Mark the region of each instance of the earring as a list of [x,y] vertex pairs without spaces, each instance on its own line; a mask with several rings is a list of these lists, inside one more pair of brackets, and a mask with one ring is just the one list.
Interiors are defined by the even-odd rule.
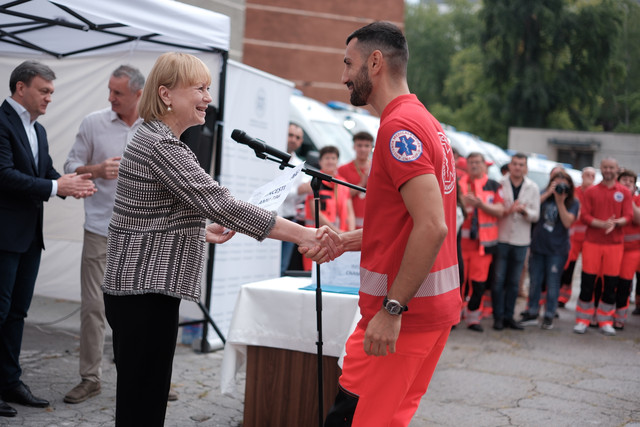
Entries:
[[169,105],[167,108],[168,112],[172,112],[172,107]]

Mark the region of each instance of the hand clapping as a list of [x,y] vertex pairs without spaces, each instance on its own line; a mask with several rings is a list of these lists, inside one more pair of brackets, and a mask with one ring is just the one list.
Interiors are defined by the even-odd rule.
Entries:
[[94,194],[97,190],[91,178],[91,173],[80,174],[72,173],[70,174],[66,174],[57,179],[58,186],[57,195],[62,196],[72,196],[78,199],[88,197]]

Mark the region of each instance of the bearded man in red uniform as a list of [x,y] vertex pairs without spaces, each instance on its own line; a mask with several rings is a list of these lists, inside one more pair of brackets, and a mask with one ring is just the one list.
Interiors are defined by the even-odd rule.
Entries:
[[425,393],[452,326],[458,323],[461,304],[456,249],[456,178],[453,154],[448,140],[439,123],[409,90],[406,78],[408,51],[405,37],[394,24],[383,22],[374,22],[352,33],[347,39],[342,80],[350,91],[352,104],[357,106],[369,104],[380,114],[381,120],[367,188],[364,228],[340,234],[343,250],[362,250],[359,302],[362,318],[347,342],[338,396],[325,421],[325,426],[407,426]]
[[[615,294],[624,248],[624,235],[622,227],[630,223],[633,217],[632,204],[632,196],[628,189],[616,181],[618,170],[618,162],[610,157],[601,161],[600,167],[603,179],[599,184],[591,187],[584,193],[580,215],[581,219],[587,226],[583,251],[581,291],[576,308],[576,324],[573,329],[575,333],[584,334],[595,312],[598,325],[604,335],[615,335],[613,320],[615,309]],[[604,277],[604,288],[596,312],[594,297],[596,276],[601,272]]]

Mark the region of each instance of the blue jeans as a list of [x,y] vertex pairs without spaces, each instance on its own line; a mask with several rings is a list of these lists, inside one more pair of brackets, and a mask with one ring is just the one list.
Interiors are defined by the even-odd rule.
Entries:
[[498,243],[496,253],[494,259],[494,280],[491,292],[492,292],[493,315],[495,320],[513,319],[515,305],[518,293],[519,282],[526,257],[528,246],[519,246],[502,243]]
[[281,262],[281,266],[280,273],[283,277],[290,263],[291,259],[295,246],[295,244],[291,242],[283,241],[282,243]]
[[529,260],[530,288],[529,293],[529,314],[537,316],[539,311],[539,303],[542,285],[545,281],[547,285],[546,308],[544,317],[552,319],[555,315],[557,307],[560,284],[564,266],[568,255],[547,255],[536,253],[531,253]]

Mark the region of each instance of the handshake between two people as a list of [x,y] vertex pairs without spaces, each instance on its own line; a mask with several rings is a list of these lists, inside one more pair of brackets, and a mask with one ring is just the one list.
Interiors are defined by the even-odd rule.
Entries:
[[[284,220],[290,224],[283,228],[278,226],[284,223],[278,221],[269,236],[271,238],[288,241],[292,241],[298,245],[298,251],[303,255],[319,264],[331,261],[343,254],[347,250],[358,250],[359,248],[351,247],[347,249],[345,235],[354,233],[358,233],[362,230],[338,234],[326,225],[319,228],[313,228],[303,227],[297,224]],[[216,223],[212,223],[206,227],[206,241],[210,243],[220,244],[229,240],[235,235],[235,231],[231,231]]]

